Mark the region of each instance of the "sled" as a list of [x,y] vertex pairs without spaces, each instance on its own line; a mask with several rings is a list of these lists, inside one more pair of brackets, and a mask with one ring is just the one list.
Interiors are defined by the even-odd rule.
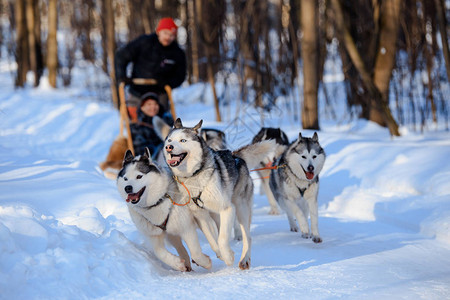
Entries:
[[[130,149],[135,156],[130,126],[130,115],[132,120],[133,121],[137,121],[137,108],[127,107],[125,99],[125,83],[121,82],[118,89],[119,93],[120,109],[119,108],[120,116],[120,129],[118,137],[114,141],[110,148],[107,156],[104,162],[99,165],[107,178],[116,179],[118,173],[122,167],[123,158],[127,149]],[[176,119],[175,107],[172,96],[172,88],[166,84],[164,88],[167,93],[172,116]],[[143,85],[153,85],[157,84],[157,81],[153,79],[138,78],[134,78],[132,83]],[[126,131],[126,137],[124,134],[124,126]]]

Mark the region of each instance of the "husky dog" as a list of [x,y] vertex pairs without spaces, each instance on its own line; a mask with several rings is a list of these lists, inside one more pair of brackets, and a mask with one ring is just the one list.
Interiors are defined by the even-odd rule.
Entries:
[[205,141],[209,147],[215,150],[223,150],[227,149],[225,138],[225,134],[224,132],[217,129],[207,128],[201,128],[200,135]]
[[[202,253],[197,234],[195,221],[189,208],[185,206],[177,206],[173,203],[181,196],[178,191],[177,186],[168,170],[159,167],[151,162],[150,150],[146,149],[146,153],[141,156],[134,157],[130,150],[126,152],[123,163],[123,167],[119,173],[117,180],[118,191],[126,201],[131,218],[140,232],[151,241],[156,256],[163,262],[176,270],[183,271],[191,271],[189,256],[181,241],[184,240],[189,249],[195,263],[207,269],[211,269],[211,261],[209,257]],[[171,254],[165,247],[164,243],[165,237],[174,246],[180,257]]]
[[[164,148],[164,153],[166,161],[179,183],[183,185],[192,197],[194,203],[189,206],[193,213],[201,229],[204,233],[213,249],[226,264],[230,266],[234,263],[234,254],[230,247],[229,242],[235,216],[241,228],[243,239],[243,248],[239,264],[240,269],[248,269],[250,265],[251,242],[250,229],[253,200],[253,183],[248,170],[247,164],[252,164],[263,159],[261,158],[274,147],[274,142],[257,145],[250,145],[234,152],[227,150],[216,151],[207,146],[206,142],[199,135],[202,121],[192,128],[183,127],[181,120],[177,118],[173,128],[165,139]],[[210,213],[219,214],[220,218],[218,233],[214,232],[215,224]]]
[[[278,146],[278,150],[275,154],[270,163],[270,164],[286,149],[289,144],[288,138],[285,132],[284,132],[279,128],[264,127],[253,137],[252,144],[260,142],[264,140],[274,140]],[[271,208],[270,209],[269,214],[274,215],[280,214],[277,203],[276,199],[274,197],[269,185],[269,178],[271,171],[269,168],[264,170],[259,170],[258,173],[261,179],[261,185],[268,199]],[[261,162],[258,168],[262,168],[266,167],[266,162]]]
[[[288,146],[281,156],[274,163],[279,167],[271,172],[270,181],[270,186],[281,208],[286,211],[291,231],[297,232],[298,228],[295,219],[297,220],[303,237],[307,239],[311,237],[316,244],[322,242],[318,228],[318,205],[317,198],[319,186],[319,174],[324,164],[326,156],[324,151],[319,143],[317,133],[314,133],[313,138],[303,138],[300,132],[298,139]],[[308,222],[308,215],[310,215],[311,223],[311,231],[310,233]]]
[[[226,145],[225,133],[221,130],[210,128],[201,128],[200,135],[205,141],[208,146],[215,150],[224,150],[227,148]],[[165,140],[171,129],[171,127],[165,123],[160,117],[156,116],[152,120],[153,126],[156,132],[162,140]],[[166,164],[165,161],[163,151],[159,151],[157,156],[156,161],[161,166]]]

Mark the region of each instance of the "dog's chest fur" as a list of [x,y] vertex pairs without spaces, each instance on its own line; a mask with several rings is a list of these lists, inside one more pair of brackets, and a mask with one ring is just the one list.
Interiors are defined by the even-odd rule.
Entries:
[[162,197],[162,201],[156,206],[149,208],[151,207],[145,207],[133,206],[132,209],[134,209],[152,223],[153,225],[158,226],[162,224],[166,219],[170,212],[170,211],[172,204],[170,200],[168,199],[163,199]]

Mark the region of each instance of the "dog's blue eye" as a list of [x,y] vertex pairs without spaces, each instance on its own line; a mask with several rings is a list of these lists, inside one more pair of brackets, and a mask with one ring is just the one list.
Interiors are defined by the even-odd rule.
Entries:
[[139,175],[135,178],[140,179],[144,176],[140,175]]
[[181,139],[180,142],[184,143],[188,140],[185,139]]
[[170,139],[167,140],[169,143],[173,141]]

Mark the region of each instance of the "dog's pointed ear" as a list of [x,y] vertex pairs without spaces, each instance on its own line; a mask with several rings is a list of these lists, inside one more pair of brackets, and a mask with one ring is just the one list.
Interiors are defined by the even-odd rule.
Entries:
[[178,119],[174,122],[174,128],[178,129],[183,127],[182,122],[180,118],[176,118]]
[[123,161],[123,165],[124,165],[130,162],[134,159],[134,157],[131,151],[131,150],[128,149],[125,154],[124,157]]
[[300,131],[299,133],[299,140],[303,139],[302,138],[302,135]]
[[196,125],[193,127],[193,131],[194,130],[198,133],[199,133],[199,129],[201,128],[203,120],[199,120],[201,121]]
[[150,151],[148,147],[145,147],[145,154],[144,152],[143,156],[146,160],[147,158],[149,162],[152,162],[152,159]]
[[313,142],[318,142],[318,136],[317,132],[314,132],[312,139]]

